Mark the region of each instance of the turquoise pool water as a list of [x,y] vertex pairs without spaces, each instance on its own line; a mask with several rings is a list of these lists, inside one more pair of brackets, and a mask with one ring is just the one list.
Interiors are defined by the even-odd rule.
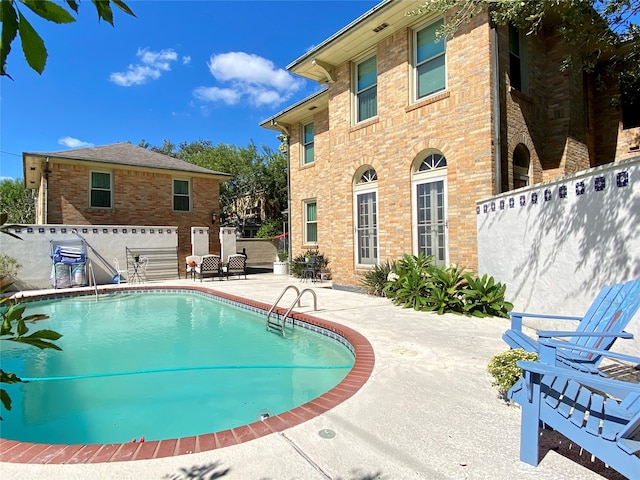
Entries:
[[26,313],[47,313],[51,318],[30,328],[50,328],[65,335],[56,343],[63,348],[61,352],[2,342],[1,367],[30,382],[4,386],[12,397],[13,409],[2,414],[2,438],[52,444],[121,443],[144,437],[146,441],[189,436],[224,430],[258,420],[262,413],[279,414],[316,398],[338,384],[347,374],[354,361],[352,353],[342,344],[321,334],[297,327],[283,337],[265,330],[265,316],[197,293],[181,292],[160,293],[136,292],[100,296],[98,303],[93,296],[31,302]]

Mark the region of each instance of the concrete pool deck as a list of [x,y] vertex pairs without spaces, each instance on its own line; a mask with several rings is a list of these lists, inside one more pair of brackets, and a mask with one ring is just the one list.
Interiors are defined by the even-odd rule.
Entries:
[[[271,304],[286,285],[293,284],[300,288],[313,288],[317,295],[318,311],[313,312],[311,296],[303,296],[300,311],[353,328],[367,338],[375,352],[375,364],[369,380],[350,398],[324,413],[294,427],[237,445],[208,451],[149,460],[84,464],[38,464],[0,463],[0,477],[4,479],[163,479],[305,479],[311,480],[438,479],[619,479],[625,478],[595,461],[565,439],[548,432],[543,432],[543,457],[537,469],[519,461],[520,410],[499,400],[486,368],[491,356],[508,348],[500,337],[509,324],[507,319],[493,318],[483,319],[422,313],[393,306],[389,300],[328,288],[328,283],[302,283],[292,277],[258,274],[227,281],[209,280],[202,283],[211,289]],[[176,286],[193,285],[191,279],[163,283]],[[279,304],[287,306],[288,296]]]

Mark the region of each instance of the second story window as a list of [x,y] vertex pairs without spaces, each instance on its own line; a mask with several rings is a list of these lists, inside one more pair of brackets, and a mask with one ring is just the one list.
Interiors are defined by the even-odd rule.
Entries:
[[621,105],[623,129],[627,129],[640,127],[640,79],[637,79],[630,76],[623,76],[620,83],[621,95]]
[[355,74],[356,80],[356,121],[360,122],[377,115],[377,67],[376,56],[372,56],[356,65],[356,70]]
[[415,89],[416,100],[445,89],[446,87],[445,41],[444,37],[437,38],[437,31],[443,27],[443,20],[439,20],[415,32],[415,79],[416,82]]
[[173,180],[173,210],[176,211],[186,212],[190,211],[190,195],[189,180]]
[[524,39],[519,31],[515,26],[511,25],[509,27],[509,75],[511,87],[524,93],[527,93],[527,77],[525,72],[526,64],[526,59],[524,45]]
[[303,147],[303,164],[309,164],[314,162],[314,126],[313,122],[303,125],[303,137],[302,141]]
[[90,172],[90,208],[112,208],[112,180],[111,173],[103,172]]

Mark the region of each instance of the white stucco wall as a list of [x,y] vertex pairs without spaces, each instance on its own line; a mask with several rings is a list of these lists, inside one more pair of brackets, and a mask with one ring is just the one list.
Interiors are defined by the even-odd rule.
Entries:
[[[554,181],[512,191],[477,202],[479,273],[488,274],[507,285],[507,299],[514,303],[516,311],[571,315],[582,315],[603,286],[640,278],[640,156],[633,159],[592,169]],[[627,329],[637,337],[632,341],[618,340],[614,349],[640,355],[640,314],[636,314]],[[601,185],[604,178],[604,189],[596,190],[596,184]],[[540,324],[532,323],[533,328],[541,328]],[[560,198],[565,188],[567,197]],[[532,200],[537,194],[537,204]]]
[[178,238],[176,226],[68,225],[26,225],[19,229],[10,230],[20,236],[22,240],[13,238],[8,235],[2,235],[0,240],[1,251],[17,259],[22,266],[14,280],[15,288],[22,290],[51,288],[49,281],[52,266],[51,251],[51,241],[76,241],[80,238],[73,233],[74,228],[87,242],[87,258],[91,260],[96,276],[96,283],[101,284],[111,283],[114,274],[105,263],[112,267],[114,266],[114,258],[118,258],[121,267],[126,266],[126,249],[177,247]]

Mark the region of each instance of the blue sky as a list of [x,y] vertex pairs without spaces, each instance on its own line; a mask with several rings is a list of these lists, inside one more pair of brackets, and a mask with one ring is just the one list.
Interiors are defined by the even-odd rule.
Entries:
[[95,9],[89,1],[82,1],[75,24],[57,25],[35,18],[25,6],[22,10],[44,40],[50,57],[41,76],[26,65],[18,39],[13,45],[6,67],[13,79],[0,78],[0,178],[22,178],[22,152],[48,152],[127,141],[137,144],[142,139],[153,145],[161,145],[165,138],[176,144],[201,140],[246,147],[250,142],[277,148],[276,132],[260,128],[258,123],[320,88],[318,84],[286,72],[287,65],[373,7],[378,1],[356,0],[223,1],[129,0],[128,4],[136,15],[135,19],[114,8],[115,27],[97,20]]

